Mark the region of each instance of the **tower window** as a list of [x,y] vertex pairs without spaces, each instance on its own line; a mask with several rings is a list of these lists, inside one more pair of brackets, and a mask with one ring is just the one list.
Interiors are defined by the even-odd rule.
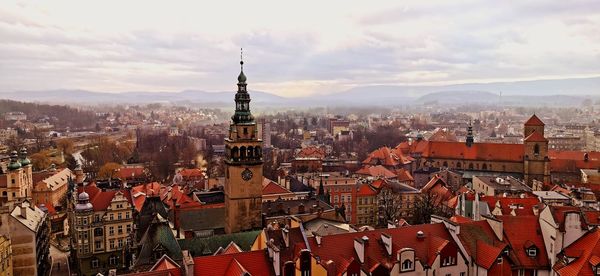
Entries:
[[246,135],[248,134],[248,130],[245,126],[243,129],[243,134]]
[[539,156],[540,150],[540,148],[538,144],[535,144],[534,147],[534,154],[535,156]]

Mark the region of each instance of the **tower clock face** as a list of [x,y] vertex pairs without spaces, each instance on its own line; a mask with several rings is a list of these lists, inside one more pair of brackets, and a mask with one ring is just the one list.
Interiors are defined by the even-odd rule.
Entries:
[[253,176],[253,175],[252,171],[247,168],[243,171],[242,171],[241,175],[243,180],[247,181],[250,180]]

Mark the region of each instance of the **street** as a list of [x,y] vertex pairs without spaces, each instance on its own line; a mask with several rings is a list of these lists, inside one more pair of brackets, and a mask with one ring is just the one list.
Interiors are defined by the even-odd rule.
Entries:
[[59,275],[60,276],[64,275],[66,276],[70,275],[70,270],[68,264],[68,254],[67,252],[63,252],[56,248],[55,246],[51,245],[50,248],[50,254],[52,261],[51,271],[50,275],[55,276]]

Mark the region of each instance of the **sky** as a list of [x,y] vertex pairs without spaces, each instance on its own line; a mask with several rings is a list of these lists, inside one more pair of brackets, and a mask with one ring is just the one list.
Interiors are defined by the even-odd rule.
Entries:
[[239,68],[240,48],[243,48],[244,68],[250,90],[260,90],[288,97],[317,95],[346,90],[358,86],[381,85],[426,85],[600,76],[600,0],[546,1],[376,1],[310,1],[259,0],[251,1],[110,1],[53,0],[49,1],[4,1],[0,1],[0,92],[27,90],[80,89],[103,92],[200,90],[207,91],[234,91]]

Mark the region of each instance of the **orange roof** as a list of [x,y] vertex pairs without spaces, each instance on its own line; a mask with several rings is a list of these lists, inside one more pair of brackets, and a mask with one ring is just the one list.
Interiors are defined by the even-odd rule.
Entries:
[[[325,236],[321,237],[321,245],[318,245],[314,236],[308,239],[313,256],[319,256],[321,260],[326,261],[332,260],[335,265],[336,270],[334,275],[340,275],[347,271],[348,266],[352,264],[356,264],[360,266],[363,271],[371,271],[381,265],[389,269],[396,263],[396,255],[398,251],[404,248],[410,248],[414,249],[416,259],[418,258],[424,266],[431,266],[440,253],[448,249],[456,250],[457,245],[443,224],[437,223],[435,224],[426,224],[388,229],[379,229],[375,230],[351,233],[347,233]],[[364,263],[358,263],[358,258],[355,253],[354,244],[355,239],[361,240],[364,237],[368,238],[368,245],[364,247]],[[392,256],[389,256],[380,241],[383,233],[392,236]],[[422,231],[424,235],[422,239],[417,238],[417,231]],[[461,258],[461,254],[457,254],[456,258]]]
[[166,270],[177,269],[181,267],[178,264],[165,254],[160,258],[150,270],[151,271],[161,271]]
[[[504,233],[506,240],[511,246],[514,252],[513,261],[515,261],[516,265],[525,269],[550,269],[550,263],[547,254],[544,241],[541,233],[538,216],[520,215],[515,216],[507,215],[502,216],[497,216],[497,218],[503,222]],[[536,257],[529,257],[527,254],[526,249],[533,246],[537,247],[537,253]]]
[[125,179],[134,178],[142,176],[144,176],[144,167],[123,167],[118,170],[118,177],[121,179]]
[[324,159],[326,155],[325,149],[318,147],[312,146],[307,147],[303,148],[297,153],[296,157],[299,158],[313,158]]
[[373,196],[377,195],[377,192],[371,188],[371,186],[367,184],[363,184],[359,187],[357,196]]
[[481,143],[474,143],[469,147],[463,142],[441,142],[429,141],[426,149],[422,154],[423,157],[452,159],[473,160],[507,161],[510,162],[523,162],[524,148],[522,144]]
[[524,141],[529,142],[547,142],[548,140],[541,134],[536,131],[533,131],[529,136],[524,139]]
[[[599,258],[600,254],[600,229],[595,228],[565,248],[560,254],[557,262],[552,269],[561,275],[596,275],[593,270],[592,267],[598,264],[600,260]],[[574,259],[568,263],[565,263],[565,258],[560,258],[563,256]]]
[[[600,168],[600,152],[594,151],[587,152],[577,151],[555,151],[551,150],[547,152],[550,159],[550,168],[551,172],[558,172],[579,173],[579,169],[595,169]],[[587,156],[587,161],[585,160],[585,156]]]
[[535,114],[531,116],[530,119],[528,119],[524,125],[527,126],[543,126],[545,125]]
[[442,203],[447,201],[453,197],[452,192],[448,189],[445,181],[440,177],[436,175],[421,189],[421,193],[429,193],[437,195],[436,200],[436,204]]
[[263,195],[282,194],[287,194],[292,193],[291,191],[281,186],[275,182],[269,179],[265,178],[263,180],[263,184],[262,193]]
[[370,176],[377,177],[396,178],[398,176],[392,172],[384,167],[380,165],[372,166],[366,165],[354,173],[358,174]]
[[404,156],[401,149],[395,149],[393,150],[388,147],[382,147],[377,149],[370,153],[366,159],[361,163],[366,164],[375,165],[392,166],[396,166],[400,164],[405,164],[410,163],[413,159],[409,157]]
[[523,198],[517,197],[486,196],[481,196],[480,201],[487,203],[490,211],[493,211],[496,207],[498,201],[503,215],[507,215],[511,214],[511,211],[514,210],[516,215],[534,215],[533,211],[533,207],[540,204],[540,200],[536,197],[527,197]]
[[194,258],[194,275],[199,276],[211,276],[234,275],[239,276],[243,272],[247,272],[253,275],[272,275],[271,261],[268,258],[268,256],[264,250],[259,250],[257,251],[253,251],[211,256],[198,257]]
[[204,175],[204,174],[201,169],[195,168],[192,169],[186,168],[179,171],[179,173],[184,177],[203,177]]
[[407,170],[403,168],[396,170],[396,173],[398,177],[398,180],[402,182],[410,182],[414,181],[414,179],[410,172]]
[[132,199],[130,195],[130,191],[125,189],[117,191],[116,190],[108,191],[103,191],[95,185],[95,182],[85,186],[86,188],[78,187],[78,193],[85,191],[89,196],[90,200],[89,201],[93,206],[94,211],[103,211],[107,210],[107,209],[114,197],[118,192],[122,193],[125,199],[131,204],[133,204]]

